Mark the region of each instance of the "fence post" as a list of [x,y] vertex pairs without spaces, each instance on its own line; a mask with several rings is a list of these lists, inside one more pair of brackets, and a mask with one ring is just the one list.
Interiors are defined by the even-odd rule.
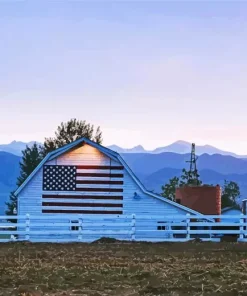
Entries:
[[167,225],[168,237],[168,238],[173,239],[173,235],[171,221],[168,221]]
[[209,233],[210,242],[212,239],[212,226],[210,226],[208,227]]
[[190,214],[188,213],[186,214],[186,218],[187,228],[186,226],[187,230],[186,239],[189,240],[190,240],[190,232],[189,234],[190,228],[190,224],[189,226],[190,220]]
[[136,227],[136,218],[135,214],[132,214],[132,227],[131,240],[134,241],[135,241],[135,237]]
[[25,239],[29,241],[30,239],[30,232],[29,234],[30,228],[30,215],[28,214],[26,214],[26,221],[25,225],[26,223],[25,234]]
[[243,224],[241,225],[240,225],[240,229],[239,240],[243,240],[244,238],[244,233],[243,235],[244,231],[244,225],[243,227],[244,220],[243,216],[245,215],[241,214],[240,217],[240,224]]
[[79,220],[79,228],[78,241],[81,241],[82,239],[82,218],[77,219]]

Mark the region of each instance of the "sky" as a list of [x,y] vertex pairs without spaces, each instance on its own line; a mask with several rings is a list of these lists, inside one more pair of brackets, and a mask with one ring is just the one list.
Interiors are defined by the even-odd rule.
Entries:
[[177,140],[184,140],[200,144],[210,144],[222,149],[242,154],[247,154],[247,2],[243,1],[109,1],[71,1],[48,1],[0,0],[0,143],[7,143],[13,140],[30,141],[42,141],[46,137],[53,136],[54,132],[59,124],[72,118],[80,119],[101,127],[105,146],[115,144],[128,148],[140,144],[149,149],[167,145]]

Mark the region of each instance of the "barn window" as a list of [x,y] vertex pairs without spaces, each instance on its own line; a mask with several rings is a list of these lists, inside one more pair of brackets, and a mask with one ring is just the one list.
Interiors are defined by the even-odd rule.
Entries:
[[71,222],[72,226],[71,224],[71,230],[74,231],[78,231],[79,230],[79,226],[73,226],[73,224],[77,224],[80,222],[77,220],[72,220]]
[[[157,230],[166,230],[166,226],[164,225],[158,225],[157,228]],[[162,222],[158,222],[156,223],[161,224],[162,223],[163,224],[167,222],[162,221],[164,222],[160,221]]]

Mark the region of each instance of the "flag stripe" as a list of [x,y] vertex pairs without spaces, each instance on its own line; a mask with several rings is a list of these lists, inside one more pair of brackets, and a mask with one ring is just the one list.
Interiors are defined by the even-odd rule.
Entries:
[[87,192],[123,192],[123,189],[121,188],[84,188],[76,187],[75,191],[76,189],[76,191]]
[[56,199],[42,199],[42,202],[57,203],[63,203],[63,204],[68,202],[69,203],[79,203],[83,204],[96,203],[113,204],[122,204],[122,200],[111,200],[103,199],[99,200],[91,199],[72,199],[73,198],[65,199],[60,199],[54,198]]
[[79,166],[81,165],[75,167],[78,169],[92,169],[107,170],[122,170],[125,168],[122,166],[103,166],[89,165]]
[[102,177],[117,178],[123,178],[124,175],[122,174],[115,174],[99,173],[77,173],[76,176],[79,177]]
[[117,204],[99,203],[76,203],[58,202],[44,202],[43,201],[42,206],[55,206],[72,207],[110,207],[108,208],[112,207],[117,208],[119,207],[121,208],[124,206],[121,204]]
[[105,200],[123,200],[123,196],[119,196],[113,195],[115,196],[107,195],[79,195],[81,196],[75,195],[42,195],[42,198],[47,199],[52,199],[56,198],[61,199],[88,199]]
[[121,211],[105,211],[99,210],[101,211],[94,210],[96,211],[88,210],[42,210],[42,213],[51,213],[68,214],[113,214],[111,215],[118,214],[123,214],[123,212]]
[[110,169],[106,170],[98,169],[78,169],[77,168],[76,173],[85,173],[92,174],[90,173],[105,174],[123,174],[123,170],[115,170],[111,171]]
[[119,185],[123,185],[123,181],[119,181],[105,180],[76,180],[76,184],[100,184],[113,185],[111,184]]

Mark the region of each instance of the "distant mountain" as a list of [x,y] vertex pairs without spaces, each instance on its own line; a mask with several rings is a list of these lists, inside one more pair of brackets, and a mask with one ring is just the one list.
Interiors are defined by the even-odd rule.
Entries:
[[[179,140],[167,146],[161,147],[159,147],[153,150],[146,150],[141,146],[140,145],[133,148],[125,149],[115,145],[108,146],[108,149],[109,148],[119,153],[143,153],[158,154],[166,152],[170,152],[174,153],[183,154],[190,153],[191,149],[191,143],[184,141]],[[247,158],[247,155],[238,155],[234,153],[218,149],[218,148],[208,145],[205,145],[201,146],[196,146],[196,154],[198,155],[207,154],[211,155],[215,154],[228,155],[238,158]]]
[[19,167],[20,157],[17,156],[9,153],[4,152],[0,152],[0,215],[4,214],[5,208],[5,203],[8,199],[9,198],[9,194],[12,190],[16,189],[16,184],[17,178],[19,175],[20,169]]
[[139,145],[129,149],[125,148],[122,148],[116,145],[113,145],[106,147],[116,152],[121,153],[145,153],[149,152],[147,151],[142,147],[144,146]]
[[[178,141],[168,146],[157,148],[151,152],[153,153],[157,153],[170,152],[182,154],[190,153],[191,151],[191,143],[183,141]],[[215,154],[228,155],[238,158],[247,158],[247,156],[239,155],[238,155],[234,153],[218,149],[218,148],[209,145],[197,146],[196,144],[196,154],[198,155],[207,154],[211,155]]]
[[[23,151],[26,147],[27,146],[32,146],[35,142],[36,141],[32,141],[27,143],[19,141],[12,141],[11,143],[7,144],[1,144],[0,147],[0,151],[2,151],[10,153],[15,155],[20,156],[22,155],[22,149]],[[39,142],[38,144],[40,144]]]
[[171,152],[175,153],[182,154],[190,153],[191,149],[191,143],[184,141],[180,141],[182,140],[178,141],[177,141],[167,146],[157,148],[150,152],[157,154],[165,152]]

